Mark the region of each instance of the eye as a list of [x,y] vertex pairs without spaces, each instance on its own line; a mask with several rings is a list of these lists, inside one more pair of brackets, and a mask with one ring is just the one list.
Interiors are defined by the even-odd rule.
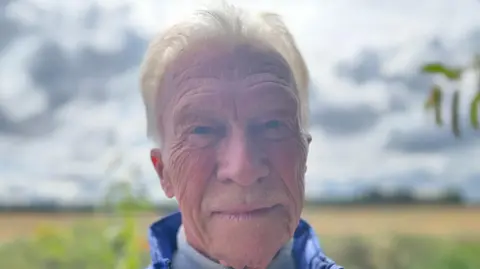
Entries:
[[188,138],[187,140],[190,146],[197,148],[201,148],[206,147],[212,145],[222,137],[222,130],[223,130],[220,126],[212,125],[198,125],[196,126],[192,126],[189,131],[187,136]]
[[264,124],[265,126],[265,128],[270,129],[276,129],[280,127],[282,123],[278,120],[271,120],[269,121]]
[[192,134],[201,135],[205,135],[212,134],[216,131],[215,130],[213,127],[207,126],[197,126],[193,128],[191,132]]
[[285,122],[284,122],[280,120],[269,120],[261,124],[256,127],[257,134],[264,138],[272,140],[279,140],[287,137],[291,134],[291,130],[290,129]]

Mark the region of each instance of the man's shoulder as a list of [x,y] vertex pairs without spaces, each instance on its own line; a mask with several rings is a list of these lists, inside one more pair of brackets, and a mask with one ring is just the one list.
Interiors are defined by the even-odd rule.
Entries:
[[[152,265],[146,269],[169,269],[173,255],[177,249],[177,244],[176,237],[179,229],[182,223],[181,212],[174,212],[162,218],[151,225],[149,231],[149,237],[150,249],[152,260]],[[306,220],[301,219],[294,234],[292,254],[297,262],[297,268],[302,269],[306,268],[311,269],[344,269],[334,263],[335,262],[326,256],[321,248],[320,241],[313,229]]]
[[175,212],[168,215],[153,223],[150,227],[148,237],[150,248],[151,257],[153,262],[158,262],[169,261],[172,259],[173,255],[177,248],[176,236],[181,225],[182,221],[180,212]]
[[294,247],[293,245],[292,253],[297,261],[297,265],[298,269],[308,268],[311,269],[343,269],[343,267],[338,266],[333,260],[326,256],[321,246],[320,241],[313,228],[309,225],[307,221],[303,219],[301,219],[294,234]]

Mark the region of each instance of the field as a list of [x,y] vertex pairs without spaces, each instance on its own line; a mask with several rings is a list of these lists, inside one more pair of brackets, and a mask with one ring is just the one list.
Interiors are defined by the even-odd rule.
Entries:
[[[447,237],[480,236],[480,207],[431,207],[427,206],[409,207],[400,207],[327,207],[315,209],[306,209],[303,216],[314,228],[320,236],[379,236],[393,234],[405,234],[435,236]],[[83,220],[103,222],[111,218],[104,215],[81,214],[73,213],[69,214],[19,213],[11,213],[7,214],[0,214],[0,241],[9,240],[34,233],[36,227],[42,224],[47,224],[61,227],[65,227]],[[145,231],[150,224],[163,214],[143,214],[136,217],[140,230]]]
[[[421,265],[423,269],[438,268],[455,268],[476,269],[480,268],[480,207],[444,207],[422,206],[410,207],[392,206],[390,207],[324,207],[306,209],[303,216],[315,229],[322,241],[322,246],[327,254],[349,269],[353,269],[396,268],[416,268]],[[42,214],[10,213],[0,215],[0,243],[15,242],[22,238],[28,239],[34,237],[38,233],[39,227],[49,227],[53,230],[68,229],[78,223],[89,223],[99,227],[103,227],[115,219],[105,215],[79,214]],[[139,238],[144,238],[147,227],[162,215],[150,213],[135,216],[134,221]],[[27,268],[13,263],[9,268],[18,269]],[[2,252],[0,247],[0,261]],[[87,268],[101,268],[96,266]],[[142,260],[141,265],[146,261]],[[68,268],[60,266],[58,268]]]

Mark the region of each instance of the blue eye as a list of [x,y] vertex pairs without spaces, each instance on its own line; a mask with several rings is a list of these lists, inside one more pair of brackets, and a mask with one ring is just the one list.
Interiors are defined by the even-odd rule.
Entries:
[[284,121],[280,120],[269,120],[267,121],[262,123],[258,125],[254,128],[256,134],[266,139],[273,140],[280,140],[288,137],[293,134],[292,133],[292,132],[288,126]]
[[208,134],[212,134],[214,132],[214,128],[207,126],[198,126],[194,128],[193,127],[192,134],[204,135]]
[[276,129],[280,127],[281,125],[280,121],[276,120],[271,120],[265,123],[265,127],[268,129]]

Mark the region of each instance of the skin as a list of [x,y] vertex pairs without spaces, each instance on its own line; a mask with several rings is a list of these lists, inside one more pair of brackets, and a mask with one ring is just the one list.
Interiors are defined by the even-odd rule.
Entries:
[[[168,197],[177,199],[188,243],[207,257],[224,265],[236,268],[266,268],[280,248],[291,239],[300,219],[304,198],[304,178],[310,135],[303,133],[298,119],[299,105],[295,94],[293,77],[285,61],[278,55],[250,45],[230,45],[220,42],[211,42],[205,46],[198,46],[193,50],[183,53],[168,69],[162,84],[162,93],[157,96],[157,119],[163,143],[162,149],[156,148],[151,151],[152,162],[159,176],[163,190]],[[240,207],[251,208],[268,208],[257,214],[232,215],[231,211]]]

